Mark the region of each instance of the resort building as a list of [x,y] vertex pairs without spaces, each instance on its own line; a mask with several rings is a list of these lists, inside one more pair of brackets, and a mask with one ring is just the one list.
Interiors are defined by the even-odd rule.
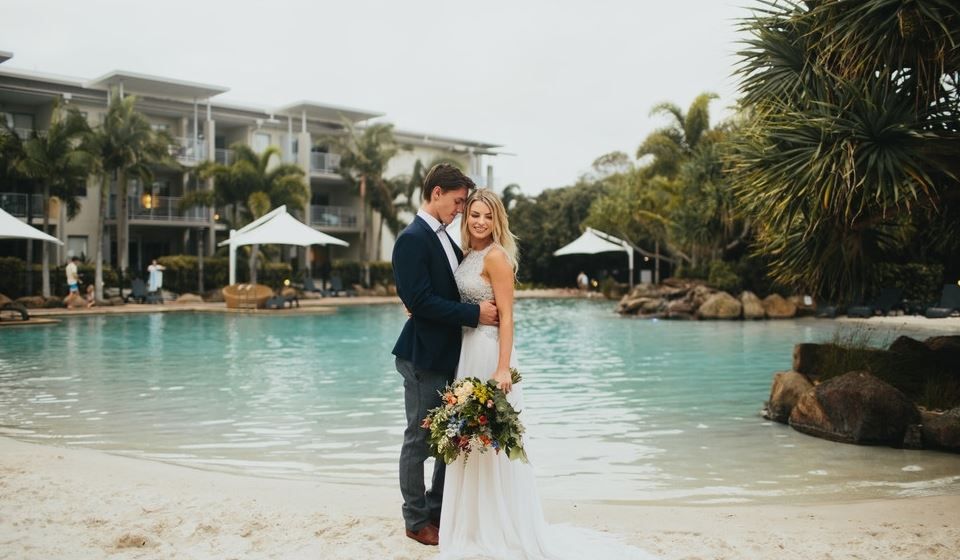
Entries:
[[[117,70],[92,79],[66,77],[13,68],[9,63],[0,66],[0,118],[23,139],[48,128],[56,104],[79,110],[93,127],[103,122],[111,92],[137,96],[137,110],[144,114],[155,128],[165,130],[177,140],[174,150],[178,168],[157,168],[151,185],[130,182],[128,208],[130,269],[142,272],[154,257],[173,254],[214,254],[217,242],[228,237],[228,229],[214,208],[180,209],[181,198],[194,189],[212,189],[212,182],[199,179],[196,167],[207,160],[230,165],[234,156],[231,146],[241,142],[259,153],[269,146],[278,147],[283,162],[295,163],[305,171],[311,195],[308,211],[298,217],[312,227],[349,242],[349,247],[312,247],[308,253],[289,247],[283,250],[284,260],[310,263],[313,270],[332,259],[359,260],[363,254],[370,260],[389,259],[393,238],[375,214],[369,216],[359,193],[338,174],[339,156],[323,140],[345,133],[344,121],[360,129],[384,114],[312,101],[298,101],[274,108],[240,105],[217,101],[230,88]],[[498,146],[490,143],[395,130],[395,138],[404,149],[390,161],[386,178],[412,174],[417,159],[426,165],[440,157],[456,161],[481,185],[493,176],[489,160]],[[50,233],[63,241],[65,246],[50,253],[53,267],[76,255],[91,261],[97,220],[98,182],[89,180],[78,216],[68,221],[64,207],[53,203],[49,209]],[[0,208],[34,225],[41,225],[41,196],[18,184],[0,184]],[[111,195],[106,223],[105,261],[116,266],[116,199]],[[0,241],[0,254],[24,257],[24,242]],[[0,52],[0,63],[12,54]]]

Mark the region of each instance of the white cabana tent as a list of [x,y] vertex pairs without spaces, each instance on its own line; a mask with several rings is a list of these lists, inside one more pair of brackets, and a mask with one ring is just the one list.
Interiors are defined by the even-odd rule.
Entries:
[[576,254],[595,254],[609,252],[626,252],[628,257],[629,277],[629,285],[632,290],[634,282],[634,251],[632,246],[625,241],[600,231],[588,227],[580,237],[567,245],[557,250],[553,254],[557,256]]
[[287,213],[285,206],[281,206],[238,230],[231,230],[229,239],[219,243],[219,246],[230,246],[229,275],[229,281],[231,285],[236,283],[236,250],[239,246],[255,244],[280,244],[304,246],[316,245],[329,245],[350,246],[347,242],[316,230],[306,225]]
[[34,239],[55,243],[59,245],[64,245],[61,241],[54,237],[34,227],[23,222],[0,208],[0,238],[11,238]]

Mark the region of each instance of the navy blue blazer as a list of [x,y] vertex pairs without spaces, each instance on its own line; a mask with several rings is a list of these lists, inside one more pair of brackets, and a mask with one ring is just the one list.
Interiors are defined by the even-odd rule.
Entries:
[[[476,327],[479,321],[479,305],[460,302],[460,295],[445,252],[437,235],[421,217],[417,216],[411,224],[401,232],[396,241],[392,256],[393,271],[399,297],[412,315],[407,321],[392,351],[395,356],[412,362],[417,369],[454,376],[459,359],[463,326]],[[458,261],[463,259],[462,251],[451,241]]]

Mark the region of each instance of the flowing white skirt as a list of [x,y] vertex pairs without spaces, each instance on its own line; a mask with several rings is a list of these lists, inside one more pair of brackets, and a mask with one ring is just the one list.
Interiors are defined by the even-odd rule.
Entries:
[[[532,465],[507,459],[505,455],[489,452],[471,454],[466,462],[461,458],[446,467],[440,533],[440,559],[553,560],[581,560],[586,558],[650,560],[654,557],[637,548],[626,545],[614,536],[582,528],[546,524],[541,507]],[[476,376],[482,380],[489,379],[496,369],[498,357],[497,328],[481,326],[477,329],[465,329],[456,378]],[[523,411],[523,387],[525,381],[513,387],[508,399],[517,410]]]

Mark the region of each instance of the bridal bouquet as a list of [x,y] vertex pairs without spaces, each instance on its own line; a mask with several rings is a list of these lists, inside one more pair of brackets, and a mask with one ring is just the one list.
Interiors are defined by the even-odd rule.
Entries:
[[[505,393],[497,387],[494,380],[483,382],[473,376],[457,380],[441,393],[443,405],[430,410],[421,427],[429,430],[428,443],[432,454],[449,465],[462,453],[466,461],[472,451],[485,452],[492,448],[498,455],[502,450],[510,460],[528,461],[522,443],[523,426],[519,419],[519,414],[508,401]],[[516,369],[511,368],[512,380],[514,384],[521,382],[521,376]]]

